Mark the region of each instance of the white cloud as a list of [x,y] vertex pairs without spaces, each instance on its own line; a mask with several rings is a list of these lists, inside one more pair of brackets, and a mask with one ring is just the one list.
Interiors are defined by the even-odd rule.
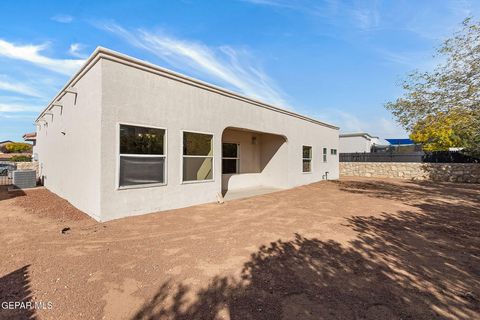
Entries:
[[339,111],[337,111],[337,112],[340,128],[343,133],[348,132],[368,132],[369,127],[370,127],[369,123],[366,122],[361,120],[356,116],[347,112]]
[[238,0],[240,1],[248,3],[255,5],[283,9],[287,9],[300,12],[306,14],[321,14],[321,11],[336,9],[338,6],[338,2],[335,0],[326,0],[322,1],[314,0]]
[[428,5],[424,6],[413,4],[409,6],[404,10],[401,28],[426,40],[437,42],[451,36],[454,31],[459,29],[461,21],[470,16],[473,11],[478,11],[479,8],[478,1],[475,3],[470,1],[458,0],[446,0],[440,1],[434,6]]
[[240,0],[249,4],[273,8],[277,10],[291,10],[301,14],[317,16],[321,22],[332,24],[340,29],[352,27],[363,32],[374,31],[385,29],[408,31],[427,40],[439,40],[451,34],[458,26],[462,20],[480,10],[480,2],[471,0],[415,1],[390,1],[387,6],[385,1],[377,0],[350,1],[330,0]]
[[408,137],[408,133],[398,124],[396,122],[381,115],[368,118],[358,116],[350,112],[341,111],[336,109],[325,109],[317,111],[316,115],[321,115],[322,118],[335,125],[340,127],[340,132],[343,133],[362,132],[366,132],[372,135],[377,136],[383,139],[386,138],[399,138]]
[[433,52],[428,50],[422,51],[393,51],[382,48],[377,48],[376,50],[380,57],[387,62],[408,67],[410,69],[429,70],[433,70],[439,63],[443,61],[443,57],[437,56],[433,56]]
[[238,50],[229,46],[215,47],[210,47],[199,42],[179,39],[160,33],[155,33],[145,30],[129,31],[114,23],[100,25],[100,27],[121,37],[134,46],[148,51],[177,69],[183,71],[187,70],[220,83],[248,96],[282,107],[287,107],[285,96],[277,87],[272,79],[259,67],[254,63],[246,50]]
[[81,52],[86,47],[82,44],[78,43],[72,43],[69,48],[69,52],[72,56],[83,59],[87,57],[87,55],[86,54]]
[[271,6],[276,7],[280,7],[293,9],[297,9],[301,8],[301,6],[299,2],[292,1],[286,0],[242,0],[243,2],[247,2],[256,5]]
[[376,122],[378,127],[379,132],[382,132],[382,138],[397,138],[408,137],[408,135],[404,129],[400,127],[397,123],[392,120],[380,117]]
[[38,112],[41,108],[41,107],[33,105],[28,104],[12,103],[8,103],[0,102],[0,113],[8,113],[29,112]]
[[353,19],[353,23],[359,28],[365,31],[370,30],[376,28],[380,25],[380,14],[378,10],[374,7],[372,8],[351,8],[350,14]]
[[22,82],[16,82],[9,78],[4,75],[0,75],[0,90],[3,91],[7,91],[27,96],[34,97],[42,97],[42,94],[37,90],[31,86]]
[[367,31],[379,27],[380,23],[381,13],[378,7],[378,0],[373,0],[349,3],[336,0],[327,0],[323,1],[309,0],[241,0],[253,5],[266,6],[279,9],[290,10],[303,14],[316,16],[322,19],[322,21],[333,25],[350,25],[362,31]]
[[26,45],[17,45],[7,41],[0,39],[0,57],[2,56],[7,58],[29,62],[43,68],[59,73],[67,75],[71,75],[80,68],[84,61],[81,59],[58,59],[50,58],[41,54],[48,46],[47,44],[35,45],[30,44]]
[[70,23],[75,19],[72,16],[64,14],[58,14],[52,17],[51,16],[51,20],[61,23]]
[[27,112],[19,114],[11,113],[4,113],[0,112],[0,118],[14,120],[31,120],[32,124],[34,122],[35,116],[30,113]]
[[242,1],[251,3],[255,4],[266,5],[271,5],[275,6],[283,4],[282,3],[282,1],[274,0],[244,0]]

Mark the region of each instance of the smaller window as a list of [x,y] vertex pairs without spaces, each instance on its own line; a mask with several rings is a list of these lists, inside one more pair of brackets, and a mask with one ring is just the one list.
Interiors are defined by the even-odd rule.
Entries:
[[323,148],[323,162],[327,162],[327,148]]
[[311,172],[311,167],[312,151],[312,147],[310,146],[303,146],[303,168],[303,172]]
[[192,132],[183,132],[183,182],[194,181],[208,181],[213,180],[213,135],[209,134],[196,133]]
[[238,150],[239,145],[234,143],[222,143],[222,174],[235,174],[239,173],[239,155]]
[[331,149],[331,155],[337,155],[337,149]]

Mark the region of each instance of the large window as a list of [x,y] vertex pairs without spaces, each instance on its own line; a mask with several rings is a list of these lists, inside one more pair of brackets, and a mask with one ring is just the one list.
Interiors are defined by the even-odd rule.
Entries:
[[311,168],[312,152],[312,147],[310,146],[303,146],[303,172],[311,172]]
[[234,143],[222,143],[222,174],[234,174],[239,173],[239,145]]
[[323,162],[327,162],[327,148],[323,148]]
[[213,180],[213,135],[189,132],[183,132],[183,182],[194,181],[198,181]]
[[164,146],[165,142],[165,130],[161,129],[128,125],[120,125],[120,157],[119,180],[119,186],[122,187],[157,184],[165,184],[165,150]]

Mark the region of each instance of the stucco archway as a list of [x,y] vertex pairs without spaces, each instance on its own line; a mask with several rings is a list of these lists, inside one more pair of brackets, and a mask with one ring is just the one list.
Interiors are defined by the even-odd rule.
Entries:
[[233,127],[226,127],[222,134],[222,194],[228,198],[228,193],[243,191],[250,195],[255,194],[255,189],[260,193],[266,193],[262,191],[281,189],[285,186],[288,178],[287,173],[287,151],[286,146],[287,140],[286,136],[270,133],[257,131],[249,129]]

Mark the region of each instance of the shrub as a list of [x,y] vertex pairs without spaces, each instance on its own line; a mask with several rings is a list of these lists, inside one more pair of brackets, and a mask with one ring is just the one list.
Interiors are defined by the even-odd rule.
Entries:
[[27,155],[16,155],[18,156],[13,156],[9,159],[13,162],[31,162],[32,158],[31,156]]
[[27,152],[32,150],[32,146],[31,145],[27,143],[17,142],[12,142],[5,145],[5,149],[6,153],[18,153]]

